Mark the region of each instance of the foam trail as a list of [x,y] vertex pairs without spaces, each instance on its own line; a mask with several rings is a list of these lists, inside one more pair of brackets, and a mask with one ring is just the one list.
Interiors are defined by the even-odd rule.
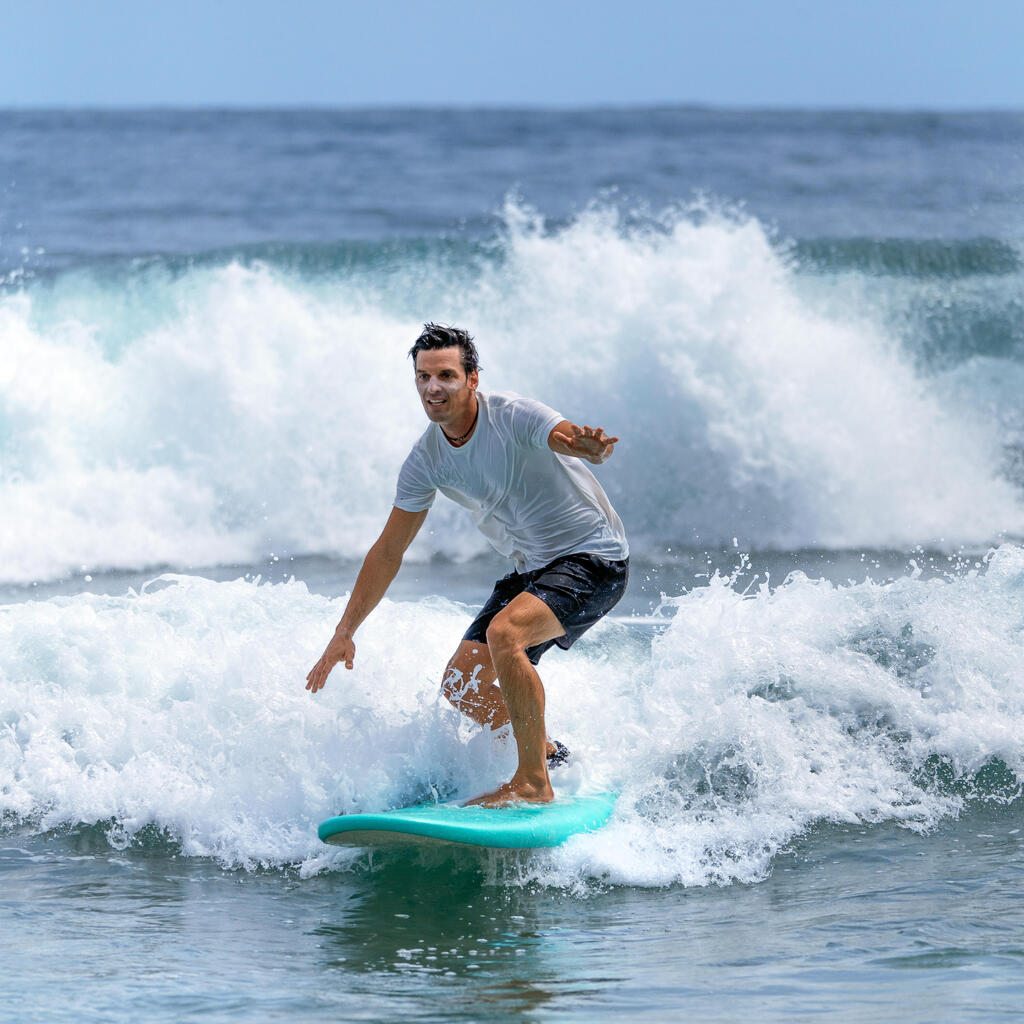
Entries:
[[[599,421],[624,439],[617,456],[600,473],[640,552],[657,558],[669,543],[771,547],[985,546],[1003,534],[1024,535],[1024,504],[1006,474],[1007,454],[1021,438],[1004,407],[1018,391],[979,394],[980,374],[952,388],[920,374],[875,317],[857,309],[816,304],[758,221],[706,212],[667,217],[659,230],[626,228],[615,211],[597,207],[555,232],[519,206],[508,207],[506,235],[488,256],[477,246],[438,265],[431,254],[412,249],[380,270],[373,264],[308,278],[256,262],[71,274],[0,298],[0,508],[0,580],[52,579],[79,569],[255,563],[274,553],[361,556],[389,510],[398,466],[423,425],[405,353],[424,318],[464,322],[477,333],[484,361],[483,385],[532,393],[575,419]],[[412,556],[440,551],[462,558],[482,550],[482,541],[453,508],[441,500]],[[997,377],[1020,382],[1022,365],[1002,358]]]
[[[674,616],[654,642],[627,621],[603,621],[571,652],[544,659],[549,727],[576,752],[579,764],[558,783],[579,790],[611,789],[622,794],[612,824],[559,849],[510,862],[519,879],[561,886],[707,884],[756,881],[770,871],[775,855],[807,830],[831,822],[891,822],[927,830],[975,797],[1016,799],[1024,782],[1023,695],[1019,683],[1024,671],[1024,549],[1006,544],[983,567],[957,579],[836,586],[795,574],[779,589],[742,596],[722,580],[669,601]],[[217,583],[193,577],[167,576],[138,595],[61,597],[0,608],[0,819],[45,830],[85,822],[101,827],[115,846],[139,841],[153,825],[168,832],[185,854],[248,867],[301,864],[305,872],[353,865],[351,853],[327,851],[316,841],[316,823],[337,812],[387,808],[434,797],[469,796],[503,780],[514,767],[511,747],[471,728],[437,697],[441,669],[465,626],[468,610],[441,600],[382,604],[360,631],[355,671],[337,670],[315,698],[302,683],[343,603],[311,595],[302,584]]]

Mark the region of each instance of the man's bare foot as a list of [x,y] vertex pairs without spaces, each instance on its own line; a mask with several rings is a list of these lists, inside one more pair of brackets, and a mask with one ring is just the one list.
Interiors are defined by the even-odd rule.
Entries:
[[477,805],[488,807],[502,807],[519,802],[540,803],[550,802],[555,798],[550,783],[535,785],[514,779],[492,792],[467,801],[466,806]]

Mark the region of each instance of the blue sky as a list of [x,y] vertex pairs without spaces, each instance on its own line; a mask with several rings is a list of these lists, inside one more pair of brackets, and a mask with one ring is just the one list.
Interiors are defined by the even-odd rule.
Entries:
[[629,4],[578,0],[360,0],[247,0],[91,0],[0,0],[0,107],[44,106],[541,105],[568,106],[673,102],[752,106],[827,106],[899,108],[1024,108],[1024,0],[777,0],[634,1]]

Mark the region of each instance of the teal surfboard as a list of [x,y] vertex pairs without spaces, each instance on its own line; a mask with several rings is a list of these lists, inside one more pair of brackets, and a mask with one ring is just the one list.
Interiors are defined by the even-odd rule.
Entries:
[[433,843],[452,843],[494,848],[521,849],[557,846],[575,834],[599,829],[609,820],[616,798],[612,793],[584,796],[559,797],[547,804],[520,803],[500,808],[446,804],[422,805],[377,813],[348,814],[330,818],[321,823],[318,830],[319,839],[329,844],[362,846]]

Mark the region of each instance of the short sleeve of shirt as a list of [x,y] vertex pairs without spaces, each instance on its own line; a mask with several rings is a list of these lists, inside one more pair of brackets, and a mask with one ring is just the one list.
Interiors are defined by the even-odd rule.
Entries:
[[546,447],[551,430],[566,417],[542,403],[533,399],[518,397],[511,403],[513,413],[512,424],[514,437],[517,443],[526,448],[542,449]]
[[426,464],[419,450],[414,448],[404,462],[398,477],[394,506],[405,511],[418,512],[429,509],[433,504],[436,494],[436,489],[429,477]]

